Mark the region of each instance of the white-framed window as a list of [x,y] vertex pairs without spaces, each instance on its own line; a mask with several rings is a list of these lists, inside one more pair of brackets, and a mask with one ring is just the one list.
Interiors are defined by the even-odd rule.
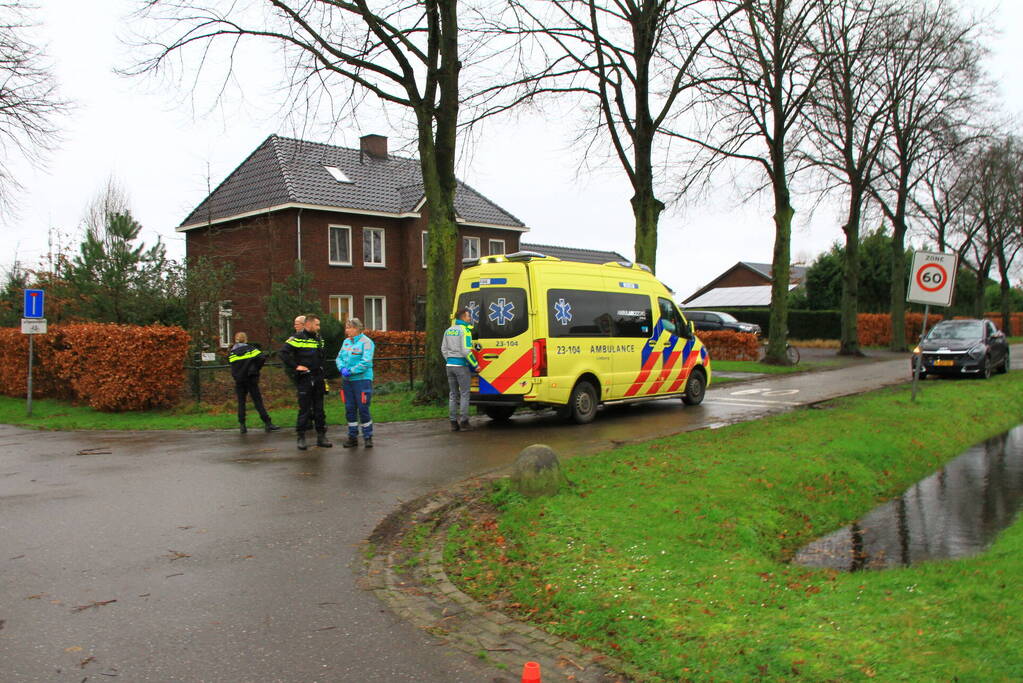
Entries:
[[365,314],[364,324],[366,329],[384,331],[387,329],[386,322],[386,297],[380,296],[366,296],[364,300]]
[[330,265],[344,265],[348,266],[352,265],[351,250],[351,226],[330,225],[328,228],[328,235],[329,249],[328,260]]
[[422,267],[427,269],[428,259],[428,231],[422,231],[421,235],[422,257]]
[[363,227],[363,262],[365,266],[380,267],[385,267],[385,232],[383,228],[379,228]]
[[329,308],[331,316],[335,318],[343,324],[344,324],[352,317],[353,299],[352,295],[329,295]]
[[480,238],[476,237],[462,237],[463,251],[463,258],[467,259],[472,258],[480,258]]
[[219,301],[218,320],[218,328],[219,346],[222,348],[227,348],[231,346],[233,341],[233,328],[232,324],[233,312],[233,305],[230,300]]
[[501,255],[505,254],[505,240],[491,239],[488,242],[488,255]]

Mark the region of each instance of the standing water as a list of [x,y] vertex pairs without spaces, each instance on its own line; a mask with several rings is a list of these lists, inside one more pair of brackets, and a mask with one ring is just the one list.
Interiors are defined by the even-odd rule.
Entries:
[[900,496],[878,507],[859,520],[802,548],[793,559],[795,564],[851,571],[906,566],[929,560],[968,556],[982,552],[992,543],[999,532],[1013,523],[1023,502],[1023,424],[1010,431],[972,448],[935,473],[915,484]]

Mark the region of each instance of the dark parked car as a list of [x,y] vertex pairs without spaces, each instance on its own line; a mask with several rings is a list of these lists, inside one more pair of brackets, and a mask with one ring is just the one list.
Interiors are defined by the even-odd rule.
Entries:
[[741,322],[727,312],[693,310],[684,312],[686,319],[693,322],[697,331],[715,331],[726,330],[760,335],[761,329],[759,325],[750,323]]
[[1010,364],[1009,347],[1004,333],[998,330],[990,320],[966,319],[941,321],[934,326],[915,349],[911,367],[915,371],[917,362],[922,358],[920,377],[924,378],[930,375],[941,375],[954,376],[973,375],[988,378],[995,371],[1003,373],[1009,370]]

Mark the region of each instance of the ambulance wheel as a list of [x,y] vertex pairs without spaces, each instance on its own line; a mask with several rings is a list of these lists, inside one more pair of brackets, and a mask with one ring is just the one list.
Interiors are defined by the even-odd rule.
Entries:
[[484,409],[485,414],[493,421],[503,423],[508,422],[515,411],[515,406],[486,406]]
[[593,386],[590,382],[584,380],[578,382],[573,389],[567,406],[570,419],[578,424],[585,424],[591,422],[597,414],[597,393]]
[[691,374],[687,381],[682,398],[683,403],[687,405],[699,405],[703,401],[706,390],[706,376],[701,368],[697,368]]

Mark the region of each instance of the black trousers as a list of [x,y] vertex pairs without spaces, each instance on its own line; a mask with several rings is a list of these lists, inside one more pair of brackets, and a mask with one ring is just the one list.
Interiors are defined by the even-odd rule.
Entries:
[[247,396],[251,396],[253,404],[262,421],[268,424],[272,420],[265,410],[259,386],[259,375],[248,377],[241,381],[236,380],[235,385],[238,406],[237,411],[239,424],[244,424],[246,420],[246,400]]
[[296,431],[302,433],[308,430],[311,423],[315,426],[315,430],[320,433],[326,433],[326,418],[324,408],[324,399],[326,390],[323,378],[315,378],[299,375],[296,381],[298,404],[299,408],[296,426]]

